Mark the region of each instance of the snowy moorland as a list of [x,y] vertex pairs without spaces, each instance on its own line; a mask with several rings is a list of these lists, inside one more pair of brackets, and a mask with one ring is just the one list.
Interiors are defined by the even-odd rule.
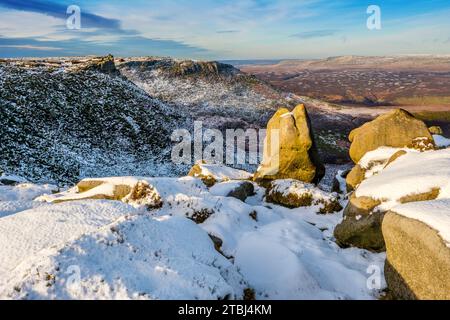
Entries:
[[43,61],[13,60],[0,64],[0,135],[2,139],[0,146],[0,170],[21,175],[32,181],[72,184],[84,177],[108,175],[129,175],[138,172],[148,175],[173,175],[182,174],[188,168],[178,167],[169,162],[172,143],[170,137],[174,129],[185,127],[186,115],[181,116],[176,108],[169,107],[160,101],[149,96],[142,90],[113,71],[95,69],[91,60],[84,61],[59,59],[51,63]]
[[[289,209],[264,202],[265,189],[254,184],[255,193],[244,201],[225,196],[239,183],[231,181],[220,183],[209,189],[197,178],[169,178],[126,177],[101,179],[102,184],[85,194],[74,201],[71,197],[84,194],[78,186],[68,190],[57,190],[54,186],[23,183],[13,186],[1,186],[0,217],[0,298],[9,299],[242,299],[246,298],[267,299],[377,299],[385,285],[382,273],[385,256],[354,248],[341,249],[333,241],[333,229],[342,219],[342,213],[318,215],[318,206]],[[124,197],[122,201],[92,199],[96,195],[113,196],[119,186],[132,186],[137,184],[151,187],[160,197],[163,203],[157,208],[131,201],[132,197]],[[372,272],[381,272],[377,286],[368,285]],[[96,182],[88,179],[84,185]]]

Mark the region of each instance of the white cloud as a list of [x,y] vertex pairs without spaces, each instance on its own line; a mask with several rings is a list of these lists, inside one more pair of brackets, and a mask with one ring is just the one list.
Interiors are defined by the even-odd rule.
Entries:
[[0,45],[0,47],[9,48],[21,49],[32,50],[51,51],[62,50],[62,48],[53,47],[45,46],[26,45],[25,45]]
[[11,38],[31,38],[41,36],[48,34],[54,33],[64,25],[65,21],[49,16],[43,14],[13,10],[2,10],[0,12],[0,36]]

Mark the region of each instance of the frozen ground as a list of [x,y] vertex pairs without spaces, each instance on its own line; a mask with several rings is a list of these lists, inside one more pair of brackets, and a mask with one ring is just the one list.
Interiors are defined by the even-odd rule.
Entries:
[[[335,243],[332,235],[335,227],[342,219],[342,213],[331,215],[316,215],[317,207],[289,209],[263,202],[265,189],[256,187],[256,193],[245,202],[222,195],[233,186],[233,181],[218,185],[210,191],[201,181],[193,178],[141,178],[108,178],[106,183],[115,184],[122,182],[145,181],[157,189],[164,203],[161,209],[149,211],[144,207],[134,207],[118,201],[84,200],[55,204],[47,201],[57,198],[48,186],[11,187],[1,196],[0,209],[8,213],[0,216],[0,298],[15,299],[243,299],[245,289],[254,289],[256,299],[376,299],[385,285],[382,272],[385,256],[357,249],[341,249]],[[200,225],[192,221],[200,212],[207,218]],[[31,201],[36,196],[40,196],[38,201]],[[211,237],[216,240],[216,249]]]

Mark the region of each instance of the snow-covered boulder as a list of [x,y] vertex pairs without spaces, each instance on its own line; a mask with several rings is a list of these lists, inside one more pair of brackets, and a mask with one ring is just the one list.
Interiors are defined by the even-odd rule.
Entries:
[[252,179],[252,174],[249,173],[242,170],[234,169],[223,165],[215,164],[207,164],[201,161],[192,167],[188,175],[202,180],[207,187],[212,187],[217,183],[224,182],[232,180],[248,180]]
[[161,197],[156,188],[143,178],[133,177],[117,177],[114,178],[85,179],[78,183],[76,187],[57,194],[42,196],[38,200],[54,203],[58,203],[70,201],[89,200],[113,200],[122,201],[129,204],[137,206],[145,206],[149,209],[159,208],[163,205]]
[[267,125],[267,134],[264,146],[264,157],[261,165],[255,174],[255,181],[264,184],[268,181],[283,179],[295,179],[309,183],[314,182],[319,182],[323,177],[325,173],[325,169],[318,156],[310,121],[307,111],[304,105],[299,105],[291,112],[285,108],[280,108]]
[[376,251],[383,251],[385,247],[381,229],[381,223],[385,213],[397,205],[406,203],[433,200],[438,198],[442,199],[450,197],[450,149],[422,152],[405,149],[406,154],[404,154],[375,175],[368,178],[361,183],[352,196],[344,212],[344,219],[341,224],[336,227],[335,234],[338,243],[342,246],[354,246]]
[[304,183],[297,180],[288,179],[286,180],[277,180],[272,182],[266,193],[266,202],[277,204],[290,208],[294,208],[316,206],[318,207],[318,213],[324,214],[338,212],[343,209],[339,201],[339,196],[336,194],[330,194],[321,190],[312,184]]
[[417,148],[421,150],[428,149],[433,149],[434,145],[434,141],[425,123],[418,119],[408,112],[402,109],[398,109],[383,115],[372,121],[367,123],[351,132],[349,138],[352,143],[350,149],[350,158],[357,164],[366,153],[377,149],[383,146],[398,148],[402,148],[406,147]]
[[367,152],[348,174],[346,178],[347,190],[349,192],[354,191],[365,179],[370,177],[378,173],[382,170],[388,165],[393,162],[397,159],[402,155],[406,154],[406,150],[412,151],[414,149],[404,149],[388,147],[383,146],[373,151]]
[[383,221],[383,233],[385,238],[387,250],[387,260],[385,270],[385,275],[391,294],[398,299],[450,300],[450,199],[410,203],[397,206],[387,213]]

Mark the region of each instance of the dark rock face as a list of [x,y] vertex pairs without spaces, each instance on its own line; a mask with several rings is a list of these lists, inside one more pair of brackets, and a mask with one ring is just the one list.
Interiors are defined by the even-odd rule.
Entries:
[[[113,75],[107,75],[103,71],[113,71],[112,61],[108,57],[101,61],[94,61],[102,72],[79,68],[75,71],[63,68],[55,69],[37,64],[30,67],[13,63],[0,65],[0,167],[6,172],[24,176],[33,181],[49,181],[63,183],[73,183],[86,176],[128,175],[152,175],[158,172],[158,166],[164,164],[170,165],[170,136],[177,123],[183,123],[176,111],[153,99],[131,83]],[[177,168],[166,170],[176,175]]]
[[342,247],[357,247],[366,249],[371,251],[380,252],[385,251],[385,244],[381,230],[382,221],[385,213],[377,212],[371,212],[374,208],[381,204],[381,202],[367,197],[357,197],[353,194],[344,212],[344,220],[335,228],[334,235],[338,244]]
[[244,202],[249,197],[253,196],[255,192],[255,189],[253,184],[249,182],[245,181],[240,184],[236,189],[230,192],[227,196],[229,197],[233,197],[240,200]]

